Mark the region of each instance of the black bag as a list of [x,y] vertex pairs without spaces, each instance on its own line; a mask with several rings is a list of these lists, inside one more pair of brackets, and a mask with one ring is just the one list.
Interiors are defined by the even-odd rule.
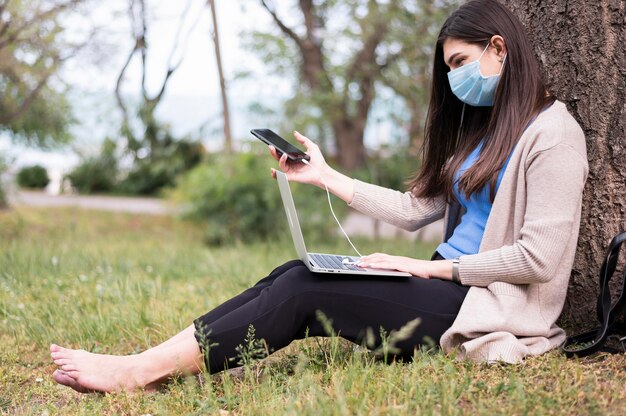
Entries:
[[[615,304],[611,305],[611,298],[609,286],[610,280],[616,269],[621,245],[626,242],[626,232],[622,232],[612,239],[600,271],[600,291],[597,303],[597,316],[601,326],[594,330],[573,336],[567,338],[561,349],[569,357],[577,356],[581,357],[589,355],[601,350],[613,353],[626,351],[626,269],[622,278],[622,289]],[[616,339],[621,345],[622,351],[614,348],[610,348],[605,345],[608,339]]]

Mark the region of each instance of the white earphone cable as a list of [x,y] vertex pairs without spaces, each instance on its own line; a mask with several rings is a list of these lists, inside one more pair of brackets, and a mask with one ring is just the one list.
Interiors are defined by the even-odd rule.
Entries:
[[327,195],[328,203],[332,214],[337,224],[351,246],[358,255],[359,257],[363,257],[362,255],[355,246],[343,228],[336,215],[333,209],[329,190],[324,179],[323,178],[320,171],[315,167],[310,164],[307,160],[303,159],[302,158],[302,162],[314,169],[317,173],[326,191]]

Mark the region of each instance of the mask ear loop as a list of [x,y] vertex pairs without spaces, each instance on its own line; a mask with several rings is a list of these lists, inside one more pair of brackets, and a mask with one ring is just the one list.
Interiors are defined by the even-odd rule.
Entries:
[[489,43],[488,43],[481,54],[477,60],[480,61],[480,60],[490,45]]
[[[502,74],[504,67],[504,65],[508,56],[508,53],[505,53],[505,55],[501,64],[501,66],[500,70],[498,74],[489,76],[487,77],[483,76],[481,72],[480,71],[480,67],[479,65],[478,70],[480,74],[483,78],[488,78],[496,76],[500,76]],[[490,45],[489,43],[488,43],[478,59],[477,58],[478,63]]]
[[501,75],[503,71],[506,60],[508,56],[508,53],[505,53],[505,55],[501,64],[501,67],[500,71],[498,75]]

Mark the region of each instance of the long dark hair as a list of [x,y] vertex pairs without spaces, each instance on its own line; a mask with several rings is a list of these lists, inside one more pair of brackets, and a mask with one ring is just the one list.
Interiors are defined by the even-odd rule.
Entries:
[[[490,183],[490,200],[495,198],[495,186],[499,172],[531,119],[556,98],[548,95],[532,48],[521,22],[505,7],[494,0],[473,0],[462,6],[448,17],[439,34],[435,51],[431,95],[425,128],[422,167],[408,183],[409,188],[417,197],[435,197],[444,194],[449,201],[454,198],[452,191],[454,174],[476,146],[485,138],[480,155],[474,164],[462,174],[459,180],[459,189],[468,197]],[[506,46],[507,56],[495,94],[493,107],[473,107],[466,104],[460,134],[461,115],[464,104],[452,93],[447,76],[449,70],[444,61],[443,43],[450,38],[486,47],[494,35],[503,36]]]

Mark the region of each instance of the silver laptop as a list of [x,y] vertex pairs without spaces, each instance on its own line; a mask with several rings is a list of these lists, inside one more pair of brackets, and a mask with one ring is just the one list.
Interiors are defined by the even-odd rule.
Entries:
[[382,269],[370,269],[357,267],[354,263],[358,262],[358,257],[339,255],[316,253],[308,253],[305,244],[287,177],[283,172],[277,170],[276,175],[279,188],[286,214],[293,241],[298,255],[301,260],[311,271],[319,273],[335,273],[354,274],[376,276],[396,276],[409,277],[411,274],[404,272]]

